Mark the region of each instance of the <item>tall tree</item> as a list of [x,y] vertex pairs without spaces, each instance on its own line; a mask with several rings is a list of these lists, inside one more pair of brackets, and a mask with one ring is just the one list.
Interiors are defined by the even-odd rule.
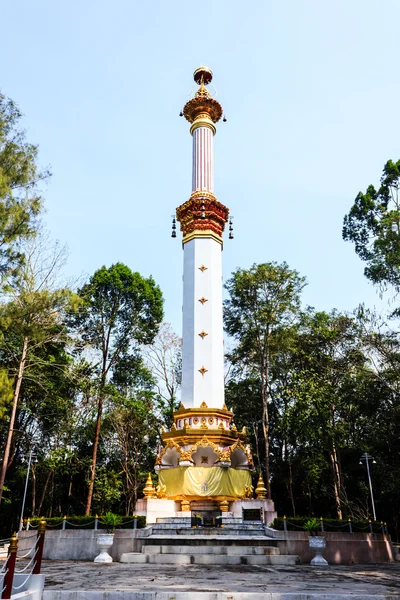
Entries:
[[[36,366],[41,363],[43,372],[45,366],[43,349],[55,344],[64,347],[68,338],[65,322],[66,313],[71,311],[75,303],[75,295],[67,288],[60,288],[55,285],[57,274],[64,261],[64,250],[59,248],[58,244],[48,247],[43,243],[43,239],[39,238],[25,248],[26,261],[22,267],[17,283],[13,285],[10,301],[0,305],[0,319],[3,335],[0,345],[0,357],[8,372],[8,377],[13,379],[13,395],[0,477],[0,503],[2,496],[5,478],[8,467],[21,389],[24,377],[38,373]],[[52,368],[56,368],[60,365],[54,363]]]
[[379,188],[369,185],[365,193],[359,192],[349,213],[344,217],[343,234],[343,239],[354,243],[356,252],[366,264],[364,272],[367,278],[382,289],[392,286],[397,294],[400,290],[400,199],[399,195],[400,177],[400,160],[396,162],[389,160],[384,167]]
[[78,333],[83,347],[89,348],[95,351],[96,357],[93,363],[93,370],[96,376],[97,385],[96,398],[96,422],[93,443],[91,465],[85,514],[90,514],[92,501],[104,403],[107,396],[107,385],[122,369],[126,375],[131,369],[134,373],[137,366],[140,345],[152,343],[163,317],[163,300],[161,291],[152,278],[145,278],[121,263],[117,263],[108,269],[104,266],[94,273],[87,284],[78,291],[82,300],[82,304],[77,315],[71,320]]
[[265,450],[265,474],[268,497],[271,498],[269,454],[269,404],[271,400],[271,361],[280,346],[282,330],[292,324],[298,313],[300,306],[300,294],[307,282],[297,271],[289,269],[287,263],[265,263],[252,266],[249,270],[237,269],[225,285],[230,297],[224,303],[225,328],[228,334],[236,340],[236,345],[229,357],[236,367],[248,369],[259,374],[262,409],[262,421]]
[[169,323],[163,323],[160,328],[152,344],[144,348],[144,358],[150,370],[155,378],[161,412],[165,425],[169,428],[173,421],[172,414],[178,407],[177,395],[181,382],[182,358],[182,339],[174,333]]
[[21,248],[21,242],[33,236],[37,228],[37,219],[42,207],[42,199],[39,192],[38,185],[50,176],[48,169],[40,170],[37,165],[38,146],[28,143],[25,138],[25,131],[18,126],[22,114],[15,103],[0,93],[0,284],[2,284],[5,276],[16,274],[16,270],[23,260],[23,252]]

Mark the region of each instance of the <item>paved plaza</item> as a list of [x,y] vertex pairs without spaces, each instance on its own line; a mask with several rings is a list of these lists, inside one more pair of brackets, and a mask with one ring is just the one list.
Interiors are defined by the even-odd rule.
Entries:
[[303,565],[290,567],[210,566],[187,565],[181,566],[165,565],[142,565],[115,563],[98,565],[94,563],[63,561],[44,561],[42,571],[46,576],[44,600],[77,600],[81,597],[87,600],[101,598],[109,600],[118,597],[125,600],[181,600],[254,600],[258,598],[270,600],[312,600],[316,599],[331,600],[337,599],[366,600],[400,600],[400,563],[372,565],[334,566],[322,569]]

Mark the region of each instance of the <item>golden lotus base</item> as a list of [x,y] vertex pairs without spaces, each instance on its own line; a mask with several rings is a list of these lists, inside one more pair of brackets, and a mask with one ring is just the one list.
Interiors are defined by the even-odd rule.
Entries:
[[205,499],[222,501],[227,500],[231,501],[248,497],[252,490],[251,485],[251,475],[249,471],[245,469],[240,469],[217,467],[203,467],[190,466],[186,467],[179,467],[160,470],[158,474],[159,478],[159,484],[166,498],[174,500],[196,500]]

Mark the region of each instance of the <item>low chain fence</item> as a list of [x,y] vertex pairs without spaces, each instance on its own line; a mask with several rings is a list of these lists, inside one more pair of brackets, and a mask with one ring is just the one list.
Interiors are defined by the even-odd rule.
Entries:
[[[101,529],[107,529],[107,525],[102,522],[102,517],[97,515],[84,517],[74,516],[69,517],[65,516],[62,518],[58,517],[46,518],[47,528],[57,530],[80,529],[92,529],[96,530]],[[135,515],[131,516],[122,517],[122,523],[115,529],[135,529],[144,528],[146,525],[146,520],[145,516],[140,516]],[[26,530],[35,529],[39,526],[40,518],[33,518],[31,519],[25,519],[21,524],[20,530]]]
[[[387,522],[383,522],[367,520],[345,520],[326,518],[321,517],[318,521],[318,525],[312,531],[332,532],[363,533],[379,533],[388,534]],[[307,531],[311,533],[310,529],[305,524],[311,519],[308,517],[284,517],[276,517],[271,527],[281,531]]]

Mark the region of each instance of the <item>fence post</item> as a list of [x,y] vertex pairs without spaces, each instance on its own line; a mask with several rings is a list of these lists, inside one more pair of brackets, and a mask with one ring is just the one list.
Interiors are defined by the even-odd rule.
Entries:
[[384,531],[384,524],[381,520],[381,532],[383,535]]
[[62,526],[62,530],[65,530],[66,528],[66,521],[67,517],[65,515],[63,518]]
[[385,533],[388,534],[388,531],[387,524],[388,523],[384,522]]
[[15,566],[16,562],[16,558],[18,547],[18,539],[15,532],[14,534],[10,539],[10,543],[8,552],[8,556],[5,574],[3,582],[4,584],[1,599],[10,599],[11,597]]
[[373,529],[371,520],[369,520],[369,525],[370,533],[373,533]]
[[353,533],[352,527],[352,523],[350,517],[348,520],[349,528],[349,532],[352,533]]
[[286,515],[285,517],[284,515],[283,520],[284,531],[287,532],[287,526]]
[[28,518],[27,521],[26,530],[29,530],[30,528],[30,518]]
[[324,526],[323,517],[320,517],[321,532],[324,532]]
[[133,529],[136,530],[137,528],[137,522],[138,516],[136,515],[134,515],[133,518],[134,519],[133,524]]
[[97,513],[95,516],[94,529],[97,530],[98,528],[99,519]]
[[40,574],[42,559],[44,543],[46,527],[46,521],[42,518],[40,521],[38,529],[38,535],[36,555],[36,559],[32,573],[35,574]]

